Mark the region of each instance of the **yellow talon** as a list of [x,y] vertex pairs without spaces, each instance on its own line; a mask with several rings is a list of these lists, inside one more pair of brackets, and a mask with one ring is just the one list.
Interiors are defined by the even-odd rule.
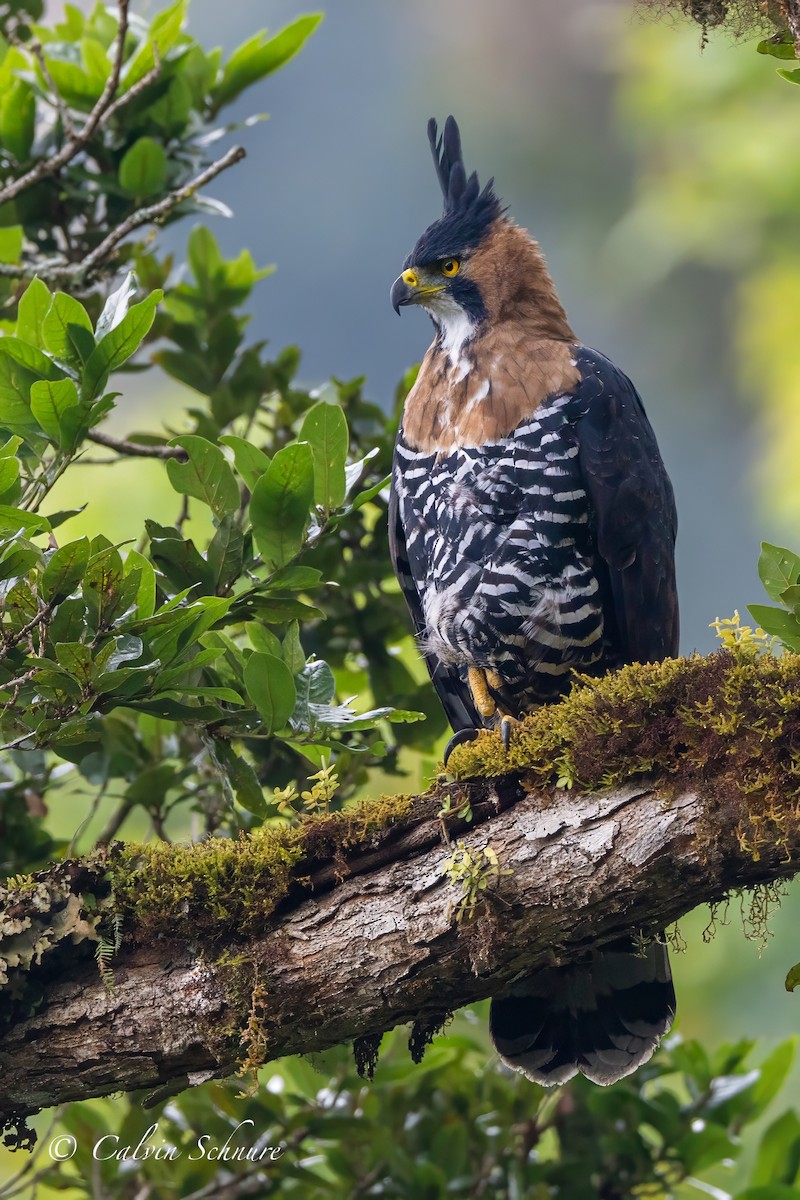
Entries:
[[497,706],[489,691],[489,685],[487,681],[487,675],[481,668],[468,667],[468,681],[473,700],[480,716],[485,719],[491,718],[497,712]]

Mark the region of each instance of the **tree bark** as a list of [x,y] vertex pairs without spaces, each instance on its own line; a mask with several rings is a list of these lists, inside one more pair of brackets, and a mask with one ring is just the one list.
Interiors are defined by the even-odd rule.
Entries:
[[[371,1038],[401,1022],[415,1022],[420,1039],[455,1008],[501,991],[509,979],[555,961],[576,958],[594,945],[636,931],[649,936],[703,902],[717,901],[732,890],[789,877],[800,867],[800,833],[794,823],[782,826],[780,842],[766,840],[755,856],[741,832],[751,818],[745,797],[722,775],[696,791],[652,780],[589,796],[556,789],[532,792],[521,773],[449,786],[454,797],[473,801],[474,819],[449,821],[448,832],[476,854],[490,844],[504,873],[489,883],[471,920],[457,920],[464,884],[451,884],[442,869],[449,854],[437,805],[420,800],[420,815],[335,862],[316,863],[302,895],[283,903],[259,935],[219,959],[179,941],[158,940],[125,948],[112,960],[113,988],[99,977],[91,940],[44,957],[40,971],[41,1003],[34,1013],[13,1021],[0,1038],[0,1115],[13,1119],[62,1102],[131,1089],[187,1086],[231,1071],[241,1050],[236,1032],[250,1021],[250,1048],[262,1059],[317,1050],[351,1039]],[[87,868],[73,863],[67,891],[80,899],[87,884]]]
[[800,58],[800,0],[780,0],[781,5],[786,24],[795,42],[796,53]]

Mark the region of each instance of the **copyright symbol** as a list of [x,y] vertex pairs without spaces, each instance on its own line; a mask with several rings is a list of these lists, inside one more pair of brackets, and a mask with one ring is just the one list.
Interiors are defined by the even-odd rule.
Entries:
[[51,1159],[55,1161],[65,1161],[71,1159],[77,1151],[77,1143],[76,1138],[72,1135],[66,1134],[52,1139],[48,1149]]

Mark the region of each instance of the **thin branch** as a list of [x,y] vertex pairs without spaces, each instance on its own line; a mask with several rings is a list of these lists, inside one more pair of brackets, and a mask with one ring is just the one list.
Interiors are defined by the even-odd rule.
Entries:
[[124,798],[119,806],[112,815],[96,840],[98,845],[108,844],[115,838],[125,820],[136,805],[136,801]]
[[162,68],[158,53],[158,47],[155,43],[154,48],[155,65],[136,83],[126,92],[109,106],[103,117],[103,125],[108,122],[124,107],[144,91],[159,78]]
[[119,19],[111,71],[101,94],[80,131],[66,141],[61,150],[47,159],[43,159],[29,171],[0,190],[0,205],[7,203],[35,184],[52,175],[72,160],[89,142],[103,119],[118,90],[124,54],[124,45],[128,27],[128,14],[129,0],[117,0]]
[[15,749],[25,742],[30,741],[35,738],[35,731],[29,731],[7,743],[0,746],[0,752],[4,752]]
[[49,621],[52,615],[54,606],[52,602],[48,602],[34,617],[19,630],[3,637],[0,649],[0,660],[4,659],[13,648],[38,626]]
[[235,146],[186,184],[170,193],[159,201],[134,212],[114,230],[91,252],[81,261],[64,269],[64,274],[68,276],[84,276],[109,257],[121,241],[138,228],[151,223],[158,223],[181,203],[190,198],[199,190],[223,171],[242,160],[247,155],[243,147]]
[[115,451],[122,456],[152,458],[164,460],[173,459],[184,461],[188,459],[187,451],[179,447],[152,445],[148,445],[114,437],[96,430],[91,430],[87,436],[90,441]]
[[[61,118],[63,126],[68,138],[74,139],[76,135],[68,106],[58,90],[49,71],[41,43],[37,40],[28,45],[29,50],[36,58],[43,76],[54,98],[54,104]],[[26,45],[14,37],[14,44],[24,49]]]
[[118,246],[130,233],[147,224],[159,223],[172,211],[222,172],[243,159],[247,155],[243,147],[234,146],[219,159],[215,161],[187,183],[169,193],[159,201],[135,211],[118,226],[92,251],[77,263],[66,263],[63,258],[42,259],[22,264],[0,264],[0,276],[13,277],[36,274],[44,280],[81,279],[89,276],[111,256]]

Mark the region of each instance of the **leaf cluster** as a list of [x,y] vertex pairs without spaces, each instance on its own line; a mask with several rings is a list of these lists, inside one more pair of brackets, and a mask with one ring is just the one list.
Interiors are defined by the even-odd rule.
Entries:
[[[322,18],[318,15],[301,16],[275,35],[258,34],[225,58],[219,49],[207,51],[184,30],[188,0],[176,0],[149,20],[128,11],[128,0],[118,0],[116,11],[99,3],[88,12],[68,3],[56,24],[42,23],[41,0],[0,5],[0,264],[8,264],[0,283],[0,306],[13,311],[19,277],[29,278],[34,269],[72,279],[97,302],[105,259],[119,253],[116,244],[96,262],[95,256],[110,234],[134,222],[143,205],[161,204],[156,218],[164,224],[192,212],[229,213],[226,207],[197,189],[180,192],[211,164],[210,149],[232,126],[217,125],[221,113],[247,89],[282,66],[301,48]],[[127,242],[123,257],[133,255],[137,243]]]
[[[486,1063],[487,1049],[476,1033],[475,1014],[458,1018],[446,1039],[436,1040],[419,1066],[411,1064],[400,1033],[387,1036],[372,1085],[362,1082],[345,1047],[305,1060],[291,1059],[262,1069],[260,1092],[242,1098],[234,1084],[210,1083],[146,1112],[136,1103],[119,1104],[116,1122],[106,1106],[72,1106],[64,1118],[64,1128],[74,1135],[80,1148],[71,1163],[47,1167],[41,1181],[63,1187],[69,1182],[88,1195],[91,1147],[99,1135],[115,1131],[118,1146],[134,1147],[154,1121],[158,1126],[148,1145],[173,1144],[181,1155],[167,1165],[150,1159],[135,1164],[137,1183],[157,1187],[167,1171],[175,1195],[188,1195],[213,1185],[220,1165],[197,1154],[198,1137],[221,1146],[242,1121],[231,1145],[283,1147],[278,1159],[223,1164],[238,1184],[248,1178],[279,1187],[281,1195],[315,1198],[373,1193],[398,1198],[480,1196],[499,1199],[512,1195],[566,1200],[689,1197],[716,1186],[729,1189],[732,1170],[742,1155],[742,1132],[762,1117],[786,1078],[795,1049],[789,1041],[753,1067],[753,1042],[724,1046],[710,1056],[699,1043],[674,1036],[660,1054],[632,1077],[604,1090],[580,1080],[550,1092]],[[794,1194],[800,1163],[800,1122],[787,1110],[766,1126],[744,1182],[732,1193],[737,1200],[780,1200]],[[99,1167],[109,1195],[119,1195],[119,1162]]]
[[796,653],[800,651],[800,557],[790,550],[764,542],[762,546],[758,564],[759,576],[769,597],[778,603],[779,607],[760,604],[748,605],[748,610],[765,632],[774,637],[786,648]]
[[[417,714],[384,705],[360,712],[338,696],[334,668],[301,638],[319,647],[318,625],[326,615],[315,599],[320,590],[337,593],[345,573],[330,556],[333,580],[311,563],[318,547],[331,541],[340,557],[343,531],[360,551],[381,509],[386,479],[374,479],[379,447],[352,463],[350,426],[338,399],[344,388],[317,399],[290,386],[296,354],[268,364],[257,347],[242,348],[243,319],[231,310],[261,276],[247,254],[225,263],[208,231],[197,230],[190,240],[191,280],[165,300],[158,333],[167,346],[155,356],[168,373],[205,389],[208,408],[190,408],[193,432],[170,439],[149,437],[140,443],[175,455],[163,463],[184,514],[171,524],[150,517],[139,549],[115,545],[102,535],[64,540],[59,528],[70,514],[44,512],[49,491],[115,403],[108,376],[127,362],[151,330],[162,291],[156,289],[137,302],[131,277],[111,296],[94,326],[81,302],[34,279],[22,297],[15,332],[0,341],[0,545],[0,734],[7,746],[29,751],[46,749],[75,766],[87,781],[105,787],[115,778],[127,782],[123,798],[129,805],[144,797],[161,820],[167,792],[194,799],[223,787],[247,812],[261,818],[278,812],[264,800],[261,774],[276,787],[290,770],[339,750],[348,760],[385,754],[385,722],[413,720]],[[181,528],[189,503],[205,512],[210,534],[203,544],[185,536]],[[383,583],[373,558],[371,576],[378,589]]]

